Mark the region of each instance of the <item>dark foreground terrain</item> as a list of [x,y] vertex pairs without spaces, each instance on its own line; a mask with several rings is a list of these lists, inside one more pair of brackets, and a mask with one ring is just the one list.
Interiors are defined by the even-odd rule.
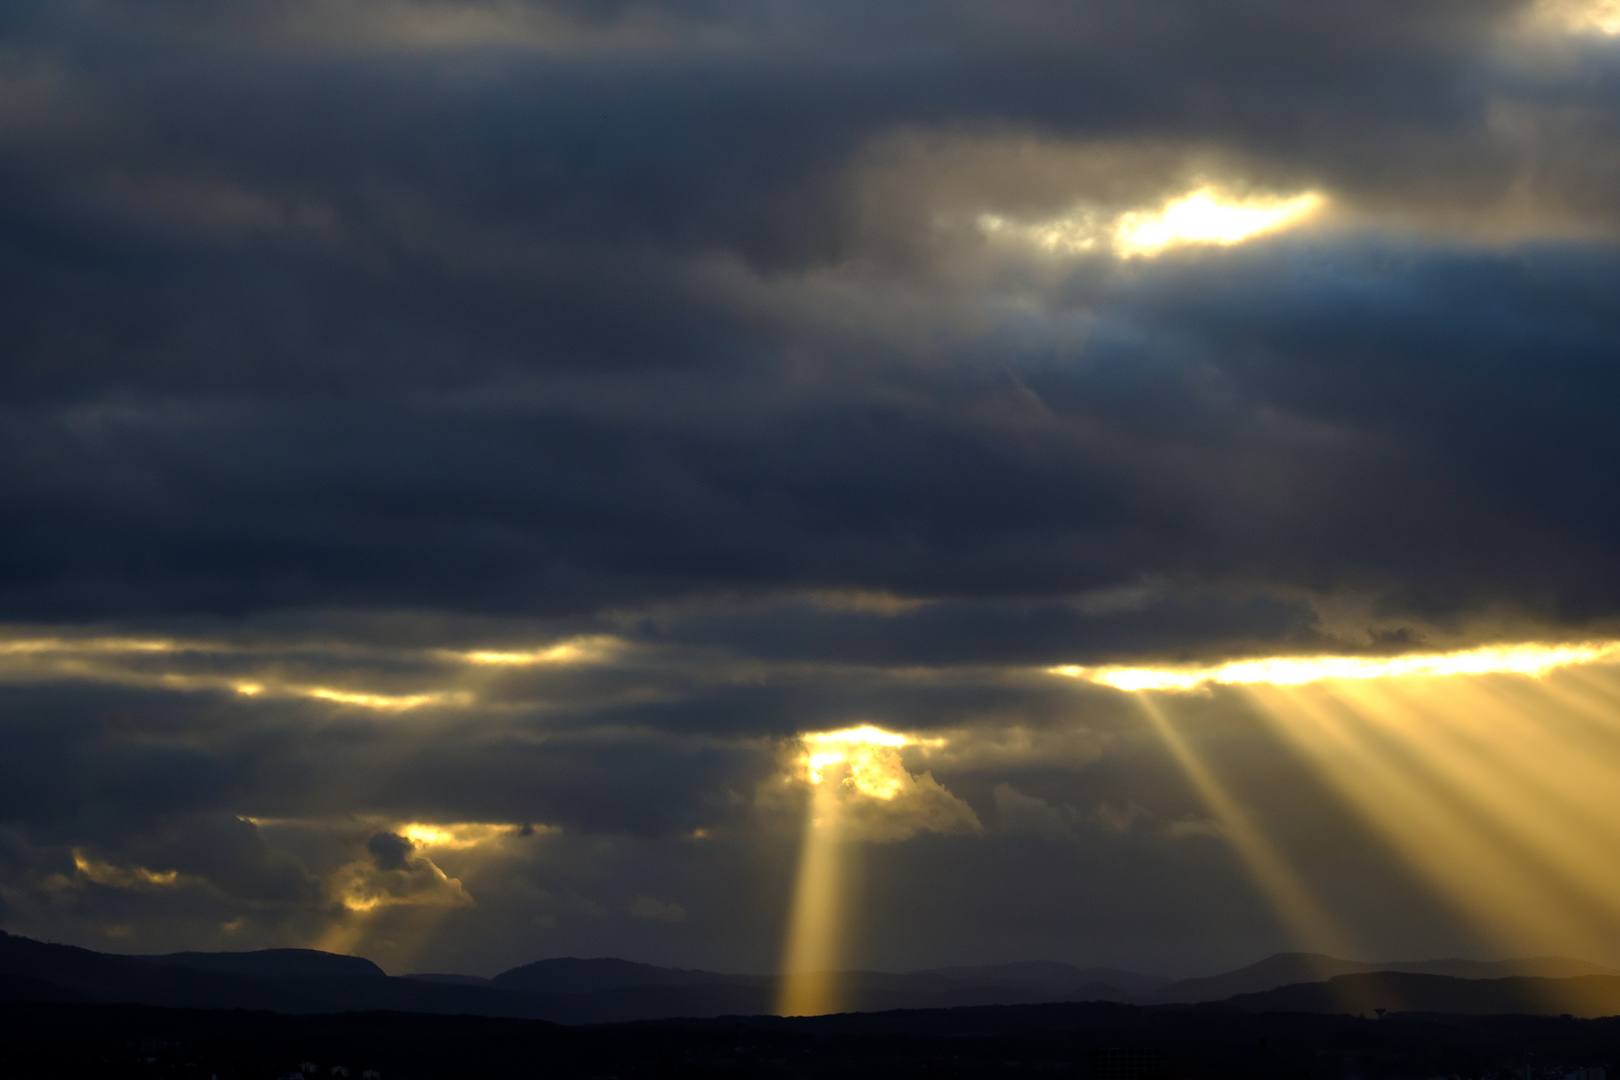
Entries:
[[1500,1077],[1510,1080],[1599,1080],[1620,1061],[1620,1018],[1585,1020],[1522,1016],[1470,1017],[1391,1013],[1380,1019],[1341,1015],[1242,1012],[1227,1006],[1139,1007],[1105,1003],[921,1010],[792,1019],[760,1017],[564,1027],[542,1021],[397,1013],[350,1013],[298,1016],[264,1012],[168,1009],[145,1006],[20,1002],[0,1005],[0,1078],[66,1077],[215,1078],[219,1080],[264,1080],[295,1075],[403,1080],[528,1077],[880,1077],[1081,1076],[1096,1080],[1360,1080]]

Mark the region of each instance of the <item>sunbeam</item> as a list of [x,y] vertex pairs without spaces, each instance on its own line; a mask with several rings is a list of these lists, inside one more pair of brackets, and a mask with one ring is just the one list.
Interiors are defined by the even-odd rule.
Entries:
[[846,956],[853,930],[849,904],[853,866],[861,842],[896,842],[924,830],[945,833],[978,830],[979,824],[971,809],[939,785],[928,772],[912,774],[899,756],[901,747],[916,747],[925,752],[946,745],[943,738],[926,739],[867,726],[801,736],[802,749],[793,762],[792,782],[809,785],[810,795],[782,962],[783,979],[778,1009],[784,1015],[816,1015],[839,1011],[840,994],[836,973]]
[[1620,643],[1605,641],[1566,645],[1523,644],[1391,657],[1276,657],[1199,667],[1061,667],[1051,671],[1132,692],[1157,735],[1223,827],[1261,888],[1298,940],[1331,941],[1336,931],[1293,870],[1165,715],[1161,698],[1197,703],[1211,687],[1234,684],[1260,717],[1357,817],[1373,829],[1447,907],[1504,951],[1591,953],[1609,938],[1620,916],[1620,811],[1612,797],[1620,785],[1620,700],[1612,671]]
[[1239,854],[1252,877],[1299,945],[1313,952],[1324,952],[1339,956],[1352,955],[1355,951],[1319,901],[1244,808],[1228,791],[1151,697],[1139,694],[1138,701],[1142,712]]

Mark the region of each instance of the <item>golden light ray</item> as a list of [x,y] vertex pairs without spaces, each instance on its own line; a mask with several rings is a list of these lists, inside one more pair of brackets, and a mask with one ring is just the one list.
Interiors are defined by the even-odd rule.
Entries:
[[781,991],[777,1010],[783,1015],[820,1015],[838,1011],[840,1003],[836,971],[841,966],[850,936],[848,905],[850,866],[857,849],[847,834],[849,813],[861,799],[887,804],[930,791],[906,770],[898,752],[902,746],[944,746],[944,739],[922,739],[868,725],[835,731],[802,735],[803,752],[796,761],[797,779],[809,785],[811,792],[783,954]]
[[[1613,958],[1612,933],[1620,918],[1620,752],[1620,642],[1601,640],[1576,643],[1525,643],[1389,657],[1324,656],[1259,658],[1206,666],[1056,668],[1051,672],[1129,691],[1188,691],[1222,684],[1242,687],[1256,714],[1452,909],[1506,952],[1603,953]],[[1160,715],[1154,726],[1223,825],[1232,798],[1206,778]],[[1290,869],[1257,873],[1269,895],[1287,897]],[[1250,841],[1239,845],[1252,869],[1281,859]],[[1145,693],[1138,698],[1151,717],[1158,709]],[[1229,827],[1236,845],[1246,820]]]
[[1256,883],[1285,924],[1293,939],[1308,951],[1340,956],[1354,955],[1354,949],[1317,899],[1248,813],[1227,790],[1152,699],[1143,694],[1136,699],[1139,707],[1182,771],[1224,831]]
[[1053,674],[1082,679],[1128,691],[1151,690],[1191,690],[1207,684],[1295,686],[1325,680],[1362,680],[1417,676],[1439,676],[1507,673],[1536,676],[1564,667],[1620,660],[1620,640],[1572,644],[1529,643],[1488,646],[1450,652],[1411,654],[1384,657],[1348,656],[1278,657],[1241,660],[1208,666],[1135,667],[1066,665],[1047,669]]
[[1497,791],[1470,791],[1465,771],[1434,759],[1445,752],[1432,743],[1400,739],[1401,730],[1428,724],[1428,720],[1367,697],[1350,697],[1342,684],[1307,687],[1257,686],[1248,690],[1276,729],[1444,901],[1506,950],[1589,953],[1605,932],[1588,905],[1579,902],[1566,881],[1550,871],[1547,857],[1519,830],[1504,835],[1499,812],[1481,812],[1481,804],[1501,797]]
[[838,1011],[838,990],[835,973],[847,935],[845,923],[846,862],[836,834],[837,792],[818,780],[814,782],[809,812],[805,821],[800,860],[791,907],[778,1010],[783,1016],[822,1015]]
[[[1620,786],[1620,732],[1599,730],[1574,711],[1554,728],[1527,711],[1518,695],[1470,680],[1453,680],[1445,686],[1409,681],[1391,686],[1387,692],[1421,713],[1432,725],[1434,737],[1450,737],[1450,747],[1435,747],[1435,752],[1452,751],[1456,767],[1471,770],[1471,792],[1502,792],[1524,809],[1512,812],[1508,828],[1532,819],[1544,820],[1546,829],[1606,849],[1620,849],[1620,821],[1605,816],[1613,802],[1608,793]],[[1405,729],[1409,739],[1425,735],[1420,725]],[[1537,712],[1546,712],[1546,700],[1530,704]]]
[[1464,679],[1453,679],[1440,693],[1431,681],[1401,680],[1386,684],[1367,684],[1341,689],[1402,750],[1425,768],[1426,782],[1449,797],[1456,813],[1474,822],[1522,873],[1542,880],[1566,914],[1596,931],[1620,918],[1620,876],[1609,853],[1615,850],[1614,815],[1608,806],[1571,796],[1583,779],[1600,792],[1614,791],[1620,774],[1599,764],[1566,738],[1552,736],[1564,724],[1540,719],[1538,734],[1527,731],[1515,712]]

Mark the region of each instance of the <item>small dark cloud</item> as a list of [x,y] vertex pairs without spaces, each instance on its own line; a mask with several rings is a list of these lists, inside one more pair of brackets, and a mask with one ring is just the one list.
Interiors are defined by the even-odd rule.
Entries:
[[385,871],[402,871],[408,869],[409,858],[415,846],[412,841],[400,835],[384,831],[375,834],[367,841],[366,848],[373,858],[378,869]]

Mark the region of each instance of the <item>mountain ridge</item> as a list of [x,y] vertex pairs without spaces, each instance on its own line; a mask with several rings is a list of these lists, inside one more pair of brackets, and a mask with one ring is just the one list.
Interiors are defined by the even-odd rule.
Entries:
[[1339,976],[1382,972],[1442,976],[1475,980],[1517,977],[1567,978],[1589,975],[1620,976],[1620,970],[1565,957],[1535,957],[1495,961],[1452,959],[1374,962],[1346,960],[1317,953],[1279,953],[1230,972],[1178,981],[1137,997],[1139,1004],[1192,1004],[1226,1000],[1238,995],[1259,993],[1285,986],[1322,982]]
[[[525,964],[489,979],[445,974],[389,976],[369,960],[312,950],[282,949],[235,953],[109,954],[0,933],[0,1000],[68,1000],[194,1008],[244,1008],[303,1014],[372,1010],[538,1019],[568,1024],[772,1014],[779,998],[780,978],[667,968],[614,958],[553,958]],[[1454,1011],[1476,1014],[1498,1010],[1591,1016],[1620,1013],[1620,971],[1558,956],[1492,961],[1449,959],[1381,964],[1286,952],[1220,975],[1172,982],[1161,977],[1047,961],[904,972],[848,971],[830,973],[848,1012],[1101,1002],[1172,1008],[1215,1000],[1244,1011]],[[1134,994],[1116,983],[1133,983]]]

